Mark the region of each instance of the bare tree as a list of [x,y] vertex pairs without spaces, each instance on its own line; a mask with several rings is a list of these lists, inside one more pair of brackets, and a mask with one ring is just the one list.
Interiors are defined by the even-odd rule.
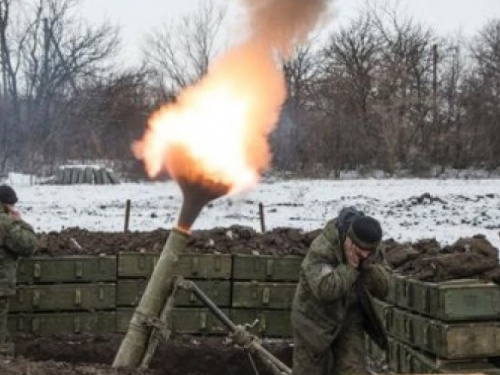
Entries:
[[35,168],[35,163],[42,162],[45,154],[51,151],[50,143],[65,124],[60,121],[67,102],[70,98],[78,95],[78,86],[84,81],[100,75],[107,71],[106,64],[119,47],[117,30],[107,25],[92,28],[73,16],[72,10],[79,4],[79,0],[38,0],[34,6],[23,9],[24,21],[15,23],[16,30],[6,33],[7,26],[12,26],[12,6],[22,4],[8,0],[0,0],[1,7],[0,36],[2,56],[2,74],[8,77],[3,81],[7,88],[5,97],[11,112],[9,119],[10,128],[18,137],[14,147],[10,152],[11,157],[26,165],[26,160],[30,160],[31,168]]
[[442,98],[439,104],[439,115],[441,119],[438,136],[437,161],[443,168],[447,165],[462,168],[466,166],[466,156],[463,146],[467,135],[467,131],[462,103],[462,91],[468,67],[464,53],[465,47],[462,36],[459,35],[454,38],[446,42],[442,49],[441,89],[439,94]]
[[436,50],[436,46],[441,43],[432,30],[411,18],[402,16],[396,8],[379,8],[372,11],[378,32],[384,44],[383,55],[381,59],[381,76],[380,89],[384,96],[387,103],[391,106],[395,103],[399,103],[400,124],[407,124],[406,128],[400,127],[400,139],[402,147],[398,151],[398,158],[403,159],[408,145],[411,145],[419,150],[421,155],[427,156],[430,151],[428,147],[438,125],[436,115],[432,115],[437,105],[437,77],[434,70],[438,65]]
[[16,152],[19,148],[20,137],[21,133],[16,131],[16,124],[20,124],[20,107],[18,89],[17,74],[19,66],[15,61],[16,51],[13,51],[10,45],[11,32],[13,21],[11,13],[12,5],[12,0],[0,0],[0,56],[2,87],[1,94],[1,119],[0,124],[3,136],[0,139],[0,157],[2,170],[4,170],[9,160],[15,156]]
[[[339,128],[337,130],[329,133],[335,136],[335,140],[330,140],[332,144],[336,144],[337,148],[331,152],[331,159],[332,167],[338,171],[343,167],[353,168],[360,164],[365,163],[373,157],[373,143],[368,141],[372,126],[369,114],[370,101],[373,94],[374,84],[373,79],[380,53],[380,46],[371,17],[366,14],[362,14],[349,25],[330,35],[323,51],[324,59],[324,69],[321,82],[318,88],[320,97],[319,103],[330,121],[331,126]],[[366,141],[358,142],[363,137]]]
[[337,129],[326,132],[337,139],[331,139],[330,143],[338,147],[331,148],[329,161],[323,160],[332,168],[356,168],[363,165],[370,168],[376,165],[392,173],[399,163],[415,165],[415,156],[426,160],[432,148],[425,154],[425,149],[437,132],[440,121],[434,111],[439,105],[438,78],[436,69],[442,58],[435,53],[439,40],[430,29],[400,14],[397,9],[367,6],[352,23],[330,34],[323,51],[324,59],[324,70],[318,79],[315,88],[315,107],[325,115],[323,123]]
[[300,162],[301,154],[304,150],[303,145],[309,138],[312,119],[311,115],[314,105],[314,87],[321,70],[320,51],[314,48],[318,36],[312,36],[309,41],[298,46],[291,58],[283,62],[283,70],[287,86],[287,99],[284,105],[278,126],[272,135],[271,142],[273,150],[273,164],[275,168],[291,170]]
[[178,22],[174,23],[166,23],[160,28],[156,30],[147,38],[143,54],[146,65],[156,72],[162,83],[164,90],[168,92],[175,92],[195,82],[208,72],[209,65],[217,54],[221,36],[221,31],[226,12],[225,7],[216,6],[212,0],[206,0],[195,12],[187,15]]
[[150,106],[148,102],[147,75],[145,71],[131,71],[110,75],[97,80],[93,80],[80,87],[80,94],[69,102],[63,118],[68,124],[59,135],[55,143],[59,153],[71,160],[91,161],[95,159],[106,160],[114,166],[123,170],[128,168],[134,159],[130,146],[134,140],[139,138],[146,127],[147,116],[150,112]]
[[466,113],[466,122],[468,137],[470,144],[466,146],[470,157],[469,163],[481,163],[489,167],[497,167],[500,163],[500,19],[489,22],[478,34],[474,40],[471,49],[474,65],[467,79],[463,89],[464,93],[462,97],[464,109]]
[[9,47],[9,43],[10,29],[12,29],[11,23],[11,10],[12,0],[0,0],[0,56],[2,75],[2,92],[4,96],[10,95],[17,96],[17,83],[15,79],[16,69],[17,68],[14,64],[13,60],[12,53]]

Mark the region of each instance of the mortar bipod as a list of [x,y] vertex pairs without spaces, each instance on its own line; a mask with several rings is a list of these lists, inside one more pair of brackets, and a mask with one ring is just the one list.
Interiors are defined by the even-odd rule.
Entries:
[[180,288],[192,292],[216,317],[229,330],[233,342],[249,353],[249,357],[255,372],[257,370],[250,354],[256,354],[267,367],[272,371],[274,375],[292,375],[292,370],[262,346],[260,339],[256,336],[247,331],[247,326],[238,325],[234,324],[202,290],[192,281],[186,280],[181,277],[176,277],[174,281],[174,287],[172,293],[167,300],[160,317],[160,327],[154,327],[141,366],[143,368],[147,368],[157,346],[159,342],[159,337],[164,335],[160,332],[163,332],[169,336],[163,336],[168,339],[171,332],[169,329],[161,328],[162,324],[165,328],[171,321],[171,315],[174,304],[175,293]]
[[147,369],[153,357],[155,351],[161,339],[168,340],[172,332],[170,328],[172,320],[171,317],[175,302],[175,297],[178,290],[178,276],[174,276],[172,279],[173,284],[171,293],[167,298],[164,306],[160,313],[160,316],[154,321],[149,321],[148,323],[152,328],[143,357],[139,368]]

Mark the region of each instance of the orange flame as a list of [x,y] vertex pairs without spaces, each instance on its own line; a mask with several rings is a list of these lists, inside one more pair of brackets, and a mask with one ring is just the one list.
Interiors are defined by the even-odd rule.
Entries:
[[231,51],[216,62],[207,75],[197,84],[183,91],[175,104],[168,104],[155,113],[150,120],[144,137],[133,145],[134,155],[144,160],[148,174],[154,177],[164,169],[178,181],[213,186],[228,192],[237,192],[258,182],[261,172],[267,168],[271,158],[267,137],[277,123],[282,104],[286,96],[286,87],[283,74],[275,58],[278,52],[282,57],[289,57],[294,45],[303,41],[309,32],[320,19],[327,7],[328,0],[243,0],[248,10],[250,30],[249,40]]
[[267,137],[278,119],[280,108],[286,96],[285,83],[282,74],[273,58],[272,54],[257,45],[246,44],[228,54],[216,63],[207,76],[197,84],[182,92],[176,103],[164,106],[151,117],[148,130],[142,139],[133,145],[134,155],[144,160],[148,174],[153,177],[165,168],[175,180],[183,179],[194,182],[202,180],[209,180],[228,186],[230,191],[238,191],[253,185],[258,181],[261,172],[269,165],[270,155]]

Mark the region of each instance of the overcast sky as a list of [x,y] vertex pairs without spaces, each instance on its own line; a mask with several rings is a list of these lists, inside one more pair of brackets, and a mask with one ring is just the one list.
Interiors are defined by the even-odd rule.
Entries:
[[[133,60],[139,60],[139,51],[145,35],[158,26],[194,11],[204,0],[82,0],[82,16],[97,22],[108,21],[116,25],[120,26],[124,49],[129,58]],[[493,18],[500,18],[500,0],[398,0],[398,8],[406,14],[423,22],[433,28],[441,35],[453,34],[459,31],[465,36],[471,36],[488,21]],[[349,21],[364,4],[367,0],[337,0],[333,2],[337,17],[331,21],[340,24],[344,24]],[[229,23],[228,27],[234,27],[238,16],[237,7],[239,0],[214,0],[219,4],[228,4]],[[387,0],[370,0],[376,4],[385,4]],[[392,5],[395,0],[389,0]]]

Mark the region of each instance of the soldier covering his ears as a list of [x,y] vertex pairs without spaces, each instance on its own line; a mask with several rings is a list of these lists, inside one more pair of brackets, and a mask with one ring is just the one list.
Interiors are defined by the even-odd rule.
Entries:
[[9,302],[9,298],[15,294],[17,265],[18,257],[29,257],[34,253],[35,247],[36,236],[32,227],[22,220],[20,212],[14,207],[18,200],[16,193],[10,186],[4,185],[0,185],[0,355],[13,355],[13,345],[8,342],[7,321]]
[[389,273],[385,266],[374,261],[380,254],[378,250],[382,235],[380,223],[375,219],[349,207],[341,210],[338,217],[328,222],[321,233],[312,243],[301,265],[300,277],[293,302],[291,317],[294,334],[293,375],[343,374],[369,374],[364,366],[366,357],[364,339],[364,332],[368,333],[382,349],[387,349],[387,339],[381,324],[375,315],[371,303],[371,295],[382,298],[388,293]]

